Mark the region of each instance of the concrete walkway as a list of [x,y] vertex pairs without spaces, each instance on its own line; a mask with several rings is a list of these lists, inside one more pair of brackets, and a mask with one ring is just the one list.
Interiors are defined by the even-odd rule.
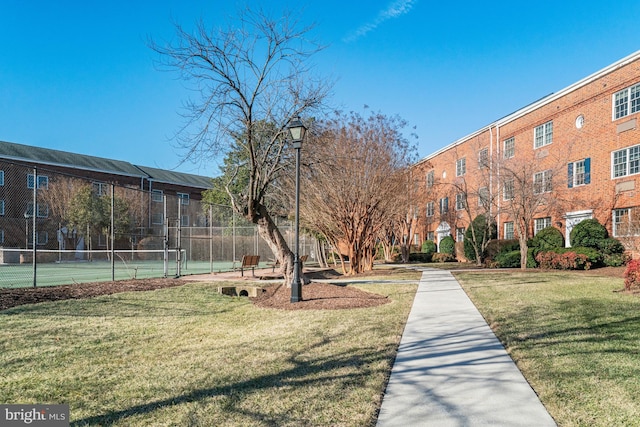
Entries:
[[377,427],[438,426],[531,426],[540,427],[556,425],[530,386],[459,284],[448,271],[426,269],[423,273],[403,335],[382,404],[377,423]]

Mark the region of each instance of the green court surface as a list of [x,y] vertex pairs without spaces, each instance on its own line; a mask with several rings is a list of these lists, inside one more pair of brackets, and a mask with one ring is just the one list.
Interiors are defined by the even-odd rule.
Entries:
[[[72,261],[59,263],[39,263],[36,267],[36,286],[40,287],[92,282],[108,281],[112,279],[111,261]],[[159,278],[165,275],[164,265],[162,261],[133,261],[123,262],[119,259],[115,264],[114,275],[116,280],[152,278]],[[0,264],[0,288],[10,288],[33,287],[33,264]],[[180,268],[180,275],[203,274],[213,272],[230,271],[234,269],[234,263],[230,261],[213,262],[205,261],[186,261]],[[177,273],[177,266],[175,261],[168,263],[167,277],[175,277]],[[235,266],[240,266],[236,261]]]

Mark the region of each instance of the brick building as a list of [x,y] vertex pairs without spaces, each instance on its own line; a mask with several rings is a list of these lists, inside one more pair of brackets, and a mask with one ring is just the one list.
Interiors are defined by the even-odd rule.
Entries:
[[[116,196],[127,206],[128,225],[127,236],[122,235],[116,244],[128,249],[135,247],[140,239],[153,235],[161,234],[166,219],[173,217],[183,226],[204,226],[206,221],[199,203],[203,191],[211,187],[211,178],[202,176],[130,164],[128,162],[0,141],[0,247],[11,248],[32,248],[34,239],[31,235],[35,225],[37,232],[35,237],[37,249],[58,249],[62,246],[73,247],[83,230],[74,230],[73,239],[70,232],[62,241],[61,230],[67,231],[65,210],[69,205],[65,198],[72,198],[81,187],[90,187],[96,196],[110,195],[113,187]],[[106,246],[106,236],[95,234],[87,245],[96,248]]]
[[530,236],[549,225],[559,228],[565,235],[566,245],[570,247],[569,234],[574,225],[586,218],[595,218],[607,227],[611,235],[621,240],[630,251],[636,252],[640,246],[640,196],[640,132],[637,123],[640,112],[640,51],[631,55],[555,93],[549,95],[460,139],[414,164],[414,176],[420,177],[421,199],[416,202],[419,225],[413,239],[417,244],[425,240],[439,241],[449,233],[459,242],[471,220],[479,214],[487,214],[496,219],[499,239],[514,238],[518,233],[518,218],[525,217],[512,208],[512,202],[523,192],[530,191],[529,199],[538,202],[532,205],[535,212],[524,221]]

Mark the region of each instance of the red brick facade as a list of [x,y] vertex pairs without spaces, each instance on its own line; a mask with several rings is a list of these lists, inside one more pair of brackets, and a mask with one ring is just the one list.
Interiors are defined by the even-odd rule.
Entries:
[[[417,236],[413,240],[438,239],[445,235],[448,226],[453,237],[468,226],[471,219],[483,211],[478,201],[479,193],[488,192],[492,201],[490,211],[497,221],[499,238],[504,238],[513,219],[505,205],[504,186],[498,165],[513,165],[519,163],[531,169],[531,181],[549,179],[549,186],[542,189],[549,201],[538,207],[533,222],[527,225],[532,236],[544,224],[556,226],[568,237],[572,226],[581,219],[592,217],[605,224],[611,235],[620,239],[634,253],[639,248],[640,223],[637,219],[640,212],[640,132],[637,123],[640,113],[640,51],[566,88],[489,125],[425,158],[415,165],[416,176],[424,177],[425,199],[417,202],[422,205]],[[456,209],[456,194],[465,193],[469,209]],[[448,196],[448,213],[439,212],[440,200]],[[508,140],[513,142],[513,157],[505,156],[505,144]],[[616,93],[622,102],[619,108],[623,116],[616,119]],[[538,131],[538,147],[536,147],[536,127]]]

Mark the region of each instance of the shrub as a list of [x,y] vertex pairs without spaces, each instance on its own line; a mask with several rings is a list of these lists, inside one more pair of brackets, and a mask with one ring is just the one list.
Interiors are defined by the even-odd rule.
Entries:
[[409,254],[409,262],[414,262],[427,263],[432,261],[432,259],[433,253],[428,253],[420,252],[418,253],[414,252]]
[[495,257],[495,261],[499,267],[504,268],[520,268],[520,250],[511,251],[505,251],[501,252]]
[[608,255],[616,254],[620,254],[624,253],[625,249],[624,245],[618,240],[614,238],[606,238],[598,241],[598,247],[603,254]]
[[576,270],[581,269],[588,270],[591,266],[587,256],[583,254],[578,254],[573,251],[569,251],[561,253],[550,251],[544,251],[538,253],[535,258],[541,268],[549,269],[572,270]]
[[[478,215],[472,222],[465,232],[464,243],[464,257],[470,261],[476,261],[475,245],[479,249],[492,239],[497,236],[496,226],[494,222],[487,222],[485,215]],[[480,253],[481,258],[486,258],[486,248]],[[473,239],[474,232],[477,240],[474,246],[474,237]]]
[[495,260],[496,256],[500,253],[505,252],[510,252],[519,249],[519,243],[517,239],[512,239],[508,240],[502,239],[504,240],[491,240],[487,246],[486,257],[489,259]]
[[433,254],[432,261],[435,262],[451,262],[456,260],[455,256],[452,254],[445,253],[439,252],[441,253],[437,253]]
[[577,254],[584,255],[587,257],[587,261],[591,264],[591,267],[598,267],[603,265],[603,257],[601,253],[597,250],[593,248],[587,247],[574,247],[570,248],[564,248],[555,251],[559,253],[571,251]]
[[421,250],[422,253],[428,253],[432,254],[436,252],[437,248],[435,242],[434,242],[430,240],[427,240],[422,243]]
[[555,249],[564,247],[564,238],[562,232],[553,226],[549,226],[539,231],[531,241],[529,246],[533,249],[534,255],[540,252],[546,251],[550,251]]
[[627,264],[630,260],[630,255],[622,253],[623,254],[617,253],[612,254],[603,254],[603,265],[610,267],[619,267]]
[[451,255],[455,257],[455,242],[452,236],[447,236],[441,240],[440,245],[440,253],[443,253]]
[[599,223],[596,219],[588,219],[582,221],[574,226],[570,234],[571,245],[575,247],[582,247],[599,248],[599,242],[608,237],[608,233],[605,227]]
[[625,279],[624,284],[627,291],[633,290],[640,289],[640,260],[630,260],[627,265],[624,275]]

